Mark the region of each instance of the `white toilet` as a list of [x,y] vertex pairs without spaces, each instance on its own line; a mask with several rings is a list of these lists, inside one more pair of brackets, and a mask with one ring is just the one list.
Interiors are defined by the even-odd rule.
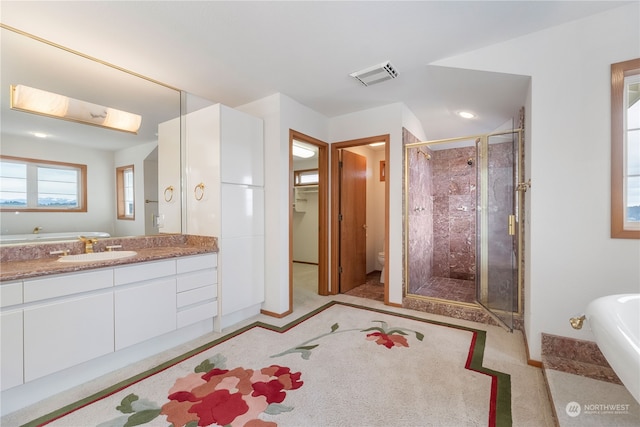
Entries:
[[385,256],[385,252],[383,251],[378,253],[378,262],[382,265],[380,278],[380,283],[384,283],[384,276]]

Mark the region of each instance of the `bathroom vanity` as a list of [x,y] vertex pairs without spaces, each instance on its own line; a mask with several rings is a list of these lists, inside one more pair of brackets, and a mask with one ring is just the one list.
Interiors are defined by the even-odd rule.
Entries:
[[[219,329],[221,285],[218,279],[218,257],[217,238],[175,235],[164,238],[150,237],[118,239],[124,248],[136,250],[136,256],[95,262],[60,262],[57,256],[23,259],[16,252],[44,251],[41,246],[1,247],[2,269],[0,273],[1,377],[3,414],[25,406],[24,398],[37,401],[50,395]],[[50,244],[46,250],[64,245]]]

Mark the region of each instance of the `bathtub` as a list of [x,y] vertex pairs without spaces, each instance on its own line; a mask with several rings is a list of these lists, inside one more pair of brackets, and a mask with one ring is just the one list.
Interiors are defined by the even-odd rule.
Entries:
[[40,233],[4,235],[0,235],[0,244],[31,243],[49,241],[76,240],[80,236],[95,238],[106,238],[110,237],[110,233],[100,232],[60,232],[58,233]]
[[585,314],[598,346],[611,366],[625,386],[640,404],[640,294],[621,294],[607,296],[596,299],[588,305]]

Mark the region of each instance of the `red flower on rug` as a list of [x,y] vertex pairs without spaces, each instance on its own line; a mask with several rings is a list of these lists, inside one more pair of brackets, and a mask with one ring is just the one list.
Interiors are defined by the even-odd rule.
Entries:
[[384,346],[389,349],[395,346],[398,347],[410,347],[405,337],[401,335],[397,335],[393,334],[388,335],[380,332],[374,332],[366,335],[366,339],[370,341],[374,341],[378,344]]
[[300,379],[301,373],[291,373],[290,368],[272,365],[257,371],[251,369],[237,368],[230,371],[215,368],[202,375],[192,374],[177,380],[168,397],[171,401],[162,406],[161,414],[167,416],[167,421],[175,426],[183,426],[196,421],[198,426],[219,425],[244,426],[250,422],[254,426],[275,426],[276,424],[260,420],[258,415],[266,410],[269,405],[282,403],[286,397],[286,391],[300,388],[304,384]]
[[420,332],[405,328],[395,327],[390,327],[385,321],[373,321],[380,326],[375,326],[364,329],[352,329],[340,330],[339,324],[335,323],[330,327],[330,331],[310,339],[296,346],[270,357],[279,357],[287,354],[296,353],[300,353],[301,357],[306,360],[310,359],[312,351],[317,348],[320,344],[312,344],[323,338],[341,333],[354,332],[372,332],[365,335],[365,340],[372,341],[389,349],[396,347],[403,347],[408,348],[409,344],[405,336],[409,333],[413,333],[418,341],[423,341],[425,335]]
[[298,389],[303,385],[300,372],[293,373],[288,367],[273,365],[257,370],[239,367],[231,370],[223,369],[226,362],[225,356],[218,354],[198,364],[193,373],[177,379],[168,392],[168,402],[161,406],[146,399],[141,399],[133,393],[127,395],[116,409],[124,415],[126,423],[122,424],[122,418],[115,419],[108,425],[121,425],[134,426],[146,424],[161,416],[174,427],[210,426],[277,427],[277,423],[264,421],[259,418],[260,414],[277,415],[294,409],[282,404],[287,395],[285,391]]

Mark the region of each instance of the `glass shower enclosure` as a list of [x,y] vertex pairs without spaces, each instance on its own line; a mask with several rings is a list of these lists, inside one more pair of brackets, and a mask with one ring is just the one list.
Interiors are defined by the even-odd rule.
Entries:
[[513,330],[515,317],[521,312],[521,290],[522,238],[520,217],[522,213],[522,133],[520,129],[490,134],[405,144],[405,272],[406,294],[410,297],[431,299],[453,305],[482,306],[500,323]]

